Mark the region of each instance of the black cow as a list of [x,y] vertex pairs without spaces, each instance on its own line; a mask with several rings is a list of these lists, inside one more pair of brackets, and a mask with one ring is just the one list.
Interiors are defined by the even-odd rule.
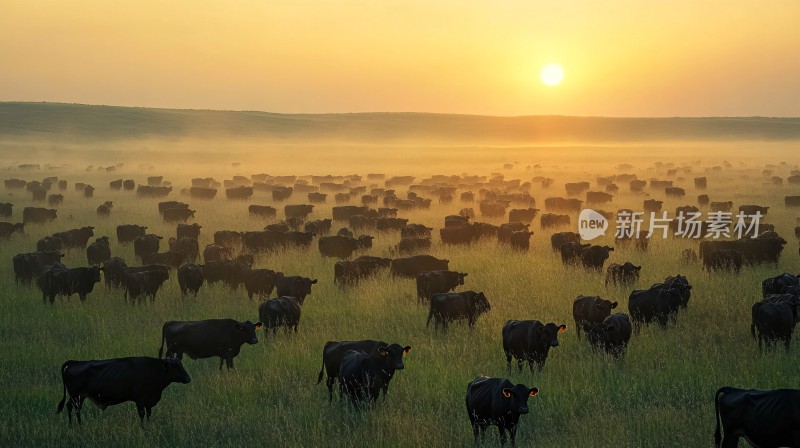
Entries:
[[147,226],[131,225],[119,225],[116,230],[117,238],[120,243],[126,243],[133,242],[137,237],[144,236],[146,233]]
[[134,253],[137,258],[141,259],[150,254],[158,253],[162,237],[154,234],[148,234],[134,238]]
[[296,297],[301,305],[304,303],[305,297],[311,293],[312,285],[317,283],[319,280],[298,276],[285,276],[277,280],[276,289],[276,294],[280,297],[287,296]]
[[612,247],[606,246],[591,245],[590,247],[583,248],[581,252],[581,260],[584,267],[592,269],[601,270],[606,259],[609,259],[610,252],[614,250]]
[[152,264],[173,267],[171,268],[176,268],[188,260],[186,256],[182,253],[173,251],[171,251],[148,254],[142,257],[142,264]]
[[[368,211],[369,207],[355,206],[336,206],[332,208],[332,216],[333,220],[340,220],[347,221],[351,216],[358,215],[362,215]],[[348,201],[349,199],[349,195],[346,195]],[[339,196],[337,193],[337,201]]]
[[160,269],[134,270],[127,268],[124,272],[122,283],[124,290],[124,299],[130,299],[132,303],[135,303],[143,297],[150,297],[151,301],[154,301],[156,294],[165,281],[169,278],[168,270]]
[[449,260],[444,259],[442,260],[430,255],[417,255],[413,257],[392,259],[391,263],[390,270],[393,275],[415,279],[420,273],[430,271],[445,270],[449,270]]
[[86,248],[87,260],[89,265],[98,265],[103,264],[111,258],[111,251],[109,243],[109,239],[106,235],[102,237],[98,238]]
[[653,321],[657,322],[665,330],[669,319],[676,320],[678,311],[681,307],[685,308],[687,304],[691,286],[684,290],[676,280],[653,285],[648,290],[634,290],[629,297],[629,308],[630,316],[637,330],[642,323],[647,324]]
[[212,284],[219,281],[235,290],[238,286],[244,282],[247,275],[250,271],[249,267],[240,261],[228,260],[222,260],[220,261],[206,261],[203,267],[203,272],[206,282]]
[[273,218],[277,216],[277,209],[273,207],[269,206],[257,205],[249,205],[248,210],[250,216],[254,217]]
[[447,227],[440,229],[440,238],[443,244],[450,244],[454,245],[463,244],[469,244],[479,239],[481,235],[478,231],[478,227],[473,224],[463,223],[456,226]]
[[177,239],[188,238],[199,239],[200,233],[201,225],[194,223],[196,224],[178,224],[176,230],[176,235]]
[[783,293],[785,289],[800,285],[800,279],[798,276],[787,273],[783,273],[775,277],[766,279],[762,283],[762,293],[764,298],[771,294],[779,294]]
[[239,322],[233,319],[210,319],[198,321],[174,321],[166,322],[162,328],[162,339],[158,357],[162,357],[166,343],[168,355],[173,355],[182,360],[184,353],[194,360],[215,357],[220,357],[219,371],[225,361],[228,370],[234,368],[233,359],[239,355],[241,346],[246,343],[252,345],[259,343],[255,332],[263,327],[261,322],[253,323],[249,321]]
[[100,282],[100,272],[104,269],[98,266],[74,268],[70,269],[60,263],[56,263],[44,269],[37,279],[37,285],[42,292],[42,298],[45,303],[49,298],[50,304],[54,303],[56,295],[60,295],[68,297],[76,293],[79,295],[81,301],[85,301],[86,297],[94,288],[94,284]]
[[600,323],[588,323],[584,324],[584,330],[587,334],[587,339],[593,349],[602,348],[609,354],[617,358],[623,355],[631,336],[632,330],[631,322],[628,316],[622,313],[616,313],[607,317]]
[[0,203],[0,217],[11,217],[13,213],[13,204],[11,203]]
[[584,325],[589,324],[600,323],[611,314],[611,310],[617,307],[618,303],[603,299],[598,296],[586,296],[580,295],[573,301],[573,316],[575,323],[577,336],[580,341],[581,331]]
[[542,229],[544,229],[552,227],[567,226],[571,223],[569,215],[559,215],[546,213],[541,216],[540,224]]
[[481,315],[491,310],[490,304],[483,292],[468,291],[459,293],[443,293],[432,295],[430,302],[430,310],[426,325],[429,326],[431,319],[434,319],[435,329],[441,328],[446,331],[451,321],[462,319],[466,319],[470,328],[474,328],[477,318]]
[[525,231],[516,231],[511,234],[509,242],[512,249],[523,251],[528,251],[530,244],[530,238],[533,234],[533,232]]
[[90,238],[94,235],[92,225],[78,229],[74,229],[62,232],[57,232],[52,236],[62,240],[63,246],[66,249],[76,248],[85,249]]
[[128,267],[123,259],[119,257],[112,257],[103,263],[104,271],[104,275],[106,287],[111,288],[119,288],[122,284],[124,276],[124,269]]
[[517,359],[518,367],[521,372],[524,361],[528,362],[529,369],[533,371],[534,362],[541,371],[548,356],[550,348],[559,346],[558,333],[566,331],[567,326],[563,324],[559,325],[554,323],[544,324],[537,320],[507,320],[502,329],[503,349],[506,357],[507,367],[510,374],[512,357]]
[[509,223],[517,222],[530,224],[535,217],[539,209],[533,208],[528,208],[526,209],[513,209],[509,211]]
[[279,297],[274,299],[263,301],[259,307],[259,318],[264,325],[265,337],[271,328],[275,335],[279,327],[285,327],[287,333],[293,327],[295,334],[301,317],[301,305],[296,297]]
[[[374,405],[382,390],[385,398],[390,382],[396,371],[404,369],[403,357],[411,350],[410,346],[402,347],[398,344],[377,346],[377,353],[368,353],[364,351],[349,350],[345,352],[338,368],[338,375],[340,395],[347,395],[354,406],[364,400]],[[325,358],[327,352],[323,353],[323,367],[325,364]],[[330,341],[326,346],[328,348]]]
[[745,438],[753,447],[800,447],[800,390],[787,389],[767,390],[750,390],[722,387],[715,394],[716,427],[714,436],[716,448],[737,448],[740,437]]
[[507,430],[510,435],[512,448],[515,445],[516,433],[520,415],[529,413],[528,399],[537,395],[539,388],[529,388],[521,383],[515,385],[505,378],[491,378],[479,376],[468,384],[465,400],[468,416],[472,426],[476,446],[480,432],[481,438],[485,437],[485,429],[490,426],[497,426],[501,445],[505,447]]
[[[245,287],[247,292],[248,298],[252,300],[253,296],[256,295],[267,297],[271,294],[277,283],[285,275],[281,272],[278,272],[267,269],[255,269],[246,274],[244,281]],[[261,319],[263,323],[265,321]]]
[[[398,352],[402,364],[402,356],[406,355],[411,349],[410,345],[403,347],[398,344],[389,344],[383,341],[369,340],[364,340],[360,341],[328,341],[323,348],[322,367],[318,375],[317,385],[322,381],[323,375],[327,371],[326,385],[329,392],[329,401],[332,401],[333,391],[333,385],[339,375],[339,371],[342,360],[347,352],[352,351],[364,352],[370,355],[378,355],[380,347],[391,354]],[[383,389],[384,398],[388,391],[388,381]]]
[[234,252],[232,248],[215,244],[208,244],[205,248],[203,254],[203,260],[206,262],[212,262],[226,260],[232,260]]
[[196,297],[205,280],[203,270],[203,266],[191,263],[187,263],[180,266],[177,271],[178,281],[181,292],[181,294],[185,296],[189,291]]
[[221,230],[214,233],[214,244],[221,246],[228,247],[236,246],[242,244],[244,235],[242,232],[226,230]]
[[551,245],[552,249],[558,251],[563,244],[570,243],[580,244],[580,238],[579,234],[572,232],[558,232],[551,235]]
[[57,251],[41,251],[32,253],[18,254],[13,257],[13,267],[15,275],[15,282],[18,283],[30,284],[33,279],[39,276],[46,267],[54,264],[59,263],[64,254]]
[[284,211],[286,218],[297,218],[304,219],[313,211],[314,205],[301,204],[303,205],[284,205]]
[[426,300],[430,300],[434,294],[445,293],[452,291],[459,286],[464,284],[464,278],[469,274],[446,270],[439,270],[420,273],[416,278],[417,296],[420,303]]
[[737,273],[741,270],[745,260],[745,257],[743,253],[737,250],[716,249],[718,250],[712,250],[703,256],[703,268],[708,271],[731,270]]
[[37,241],[37,252],[52,251],[59,251],[62,249],[63,243],[61,239],[56,237],[50,236],[46,236]]
[[229,199],[245,200],[249,198],[253,195],[253,187],[245,186],[238,186],[240,187],[228,188],[225,190],[226,196]]
[[25,207],[23,210],[23,223],[44,223],[55,220],[57,217],[57,210],[53,209],[47,209],[35,207]]
[[607,269],[607,273],[605,281],[606,287],[610,282],[616,285],[629,285],[639,280],[641,266],[636,266],[629,262],[626,262],[622,265],[615,263],[610,264]]
[[106,201],[106,202],[102,204],[97,207],[96,212],[98,216],[109,216],[111,211],[113,208],[113,203],[110,201]]
[[391,260],[386,258],[366,256],[362,256],[352,261],[339,261],[334,266],[334,282],[340,286],[347,285],[351,285],[356,283],[362,279],[370,276],[379,270],[390,266]]
[[304,224],[304,231],[317,235],[325,235],[329,233],[331,229],[332,224],[332,220],[329,218],[325,218],[325,219],[309,221]]
[[[164,389],[173,382],[189,384],[190,378],[179,360],[172,358],[162,360],[148,357],[131,357],[104,360],[80,361],[69,360],[61,366],[61,374],[63,385],[63,396],[57,407],[57,414],[62,411],[66,402],[70,425],[72,421],[72,412],[75,408],[78,423],[81,424],[81,412],[84,400],[88,398],[103,410],[110,406],[130,401],[135,403],[142,425],[146,414],[149,422],[152,410],[160,400]],[[69,392],[69,401],[65,400]]]
[[774,303],[771,301],[762,301],[754,304],[752,308],[751,334],[753,338],[758,340],[759,351],[762,349],[762,341],[764,341],[768,351],[774,347],[777,341],[783,341],[786,350],[789,351],[793,331],[800,313],[800,304],[796,301],[791,302],[781,301]]
[[401,238],[430,238],[433,228],[427,227],[421,224],[406,224],[401,230]]
[[169,249],[170,251],[180,253],[185,261],[189,262],[193,262],[197,260],[199,253],[199,244],[197,239],[190,237],[183,237],[176,239],[171,237],[168,241]]
[[561,257],[562,263],[566,265],[575,264],[581,260],[581,256],[584,249],[588,249],[592,246],[590,243],[584,244],[577,242],[567,242],[562,244],[559,249]]
[[166,222],[185,222],[194,217],[195,211],[187,208],[167,208],[162,211],[162,219]]
[[11,235],[17,232],[24,234],[24,223],[16,223],[0,222],[0,239],[10,239]]
[[359,240],[351,237],[336,235],[338,236],[324,236],[319,238],[318,243],[319,251],[323,257],[335,257],[343,259],[348,258],[352,255],[352,253],[360,247]]
[[739,205],[739,212],[747,216],[751,216],[757,214],[755,213],[760,213],[762,216],[767,214],[770,207],[766,206],[752,205]]

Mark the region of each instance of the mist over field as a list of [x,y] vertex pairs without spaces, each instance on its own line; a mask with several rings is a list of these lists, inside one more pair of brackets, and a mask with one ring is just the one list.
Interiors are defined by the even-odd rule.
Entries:
[[[25,232],[0,242],[0,358],[0,379],[6,391],[0,406],[0,446],[328,446],[332,447],[469,446],[473,437],[464,405],[465,386],[480,373],[541,389],[518,425],[517,446],[602,447],[708,447],[713,443],[715,390],[723,386],[764,389],[798,388],[800,348],[795,338],[789,351],[760,352],[750,333],[751,305],[762,298],[761,281],[785,272],[800,273],[797,232],[800,209],[784,205],[784,196],[800,195],[800,184],[788,180],[800,167],[800,118],[653,118],[500,117],[422,114],[379,114],[286,115],[257,112],[196,111],[31,103],[0,103],[0,178],[32,181],[54,176],[69,182],[60,204],[55,222],[25,225]],[[190,197],[191,178],[213,177],[217,182],[264,173],[272,176],[293,175],[313,185],[311,175],[362,176],[347,187],[384,188],[384,181],[366,179],[369,173],[415,177],[413,184],[395,186],[398,199],[413,191],[432,201],[430,206],[398,211],[398,216],[433,229],[431,250],[421,251],[449,261],[449,269],[470,274],[456,291],[484,291],[492,306],[471,331],[464,322],[454,322],[446,334],[425,326],[430,306],[418,303],[414,281],[381,271],[351,287],[334,284],[334,259],[320,256],[317,234],[311,245],[255,253],[255,267],[318,279],[304,305],[298,333],[258,334],[259,344],[243,347],[234,371],[218,370],[218,359],[182,360],[193,382],[169,386],[142,430],[134,405],[126,402],[101,412],[86,400],[83,425],[68,427],[65,414],[54,414],[63,390],[59,368],[67,359],[100,359],[127,356],[156,356],[164,322],[228,317],[256,322],[262,297],[249,300],[243,289],[205,284],[197,297],[181,297],[174,269],[154,300],[134,305],[100,281],[83,304],[75,295],[44,304],[38,286],[16,283],[10,260],[15,254],[35,251],[38,239],[69,229],[94,225],[94,237],[110,237],[112,254],[138,266],[132,245],[116,241],[117,224],[140,224],[162,237],[161,252],[176,233],[176,224],[165,222],[157,209],[159,201],[184,201],[196,212],[189,222],[203,225],[198,241],[201,253],[217,230],[254,231],[284,220],[284,205],[309,203],[306,193],[295,192],[287,201],[276,201],[268,191],[257,189],[249,200],[228,200],[222,185],[212,200]],[[683,261],[681,251],[698,248],[698,240],[652,238],[646,251],[615,240],[611,232],[590,243],[616,247],[605,264],[631,262],[642,267],[641,277],[629,286],[606,284],[606,272],[563,263],[551,246],[551,233],[577,231],[577,213],[569,212],[571,224],[542,229],[541,214],[563,212],[544,209],[546,197],[567,197],[565,182],[589,181],[592,191],[604,191],[597,178],[626,174],[649,182],[641,192],[620,181],[611,202],[591,207],[610,212],[625,208],[640,212],[645,199],[659,199],[673,218],[676,207],[698,203],[699,194],[721,202],[770,206],[765,219],[787,242],[777,263],[746,265],[739,271],[706,271],[700,261]],[[620,303],[615,312],[628,313],[628,295],[678,273],[686,276],[693,287],[690,303],[664,331],[653,323],[634,334],[622,361],[592,350],[586,340],[576,337],[571,303],[579,295],[597,295]],[[327,403],[327,390],[316,382],[325,341],[379,339],[412,346],[403,370],[395,374],[388,397],[373,409],[355,411],[342,399]],[[446,217],[474,207],[475,220],[499,226],[510,218],[481,216],[481,189],[532,196],[540,212],[531,223],[530,250],[514,250],[490,236],[466,245],[444,244],[439,233]],[[568,325],[541,371],[506,372],[500,329],[508,319],[532,319]],[[356,227],[354,233],[374,235],[373,246],[354,254],[398,259],[399,232]],[[127,178],[146,186],[148,176],[163,176],[174,188],[165,198],[138,197],[135,191],[110,189],[110,181]],[[25,189],[0,190],[0,203],[14,203],[13,214],[1,220],[21,223],[23,207],[50,207],[47,201],[34,201]],[[437,197],[432,175],[458,176],[447,185],[457,190],[452,203]],[[330,218],[337,204],[331,191],[325,203],[316,204],[308,220]],[[650,188],[652,179],[669,180],[687,191],[681,198],[666,196],[663,188]],[[87,266],[86,252],[80,248],[67,251],[62,261],[69,267]],[[275,218],[252,216],[249,205],[270,205],[278,210]],[[106,200],[114,203],[109,216],[98,216],[96,208]],[[482,446],[497,446],[497,429],[491,427]],[[80,181],[96,188],[90,199],[74,187]],[[695,187],[695,177],[708,177],[708,188]],[[331,234],[352,224],[335,220]],[[485,176],[479,183],[461,181],[468,175]],[[459,199],[466,190],[475,193],[475,202]],[[21,169],[21,164],[40,164],[39,169]],[[525,201],[512,203],[508,208],[526,208]],[[361,205],[360,193],[346,205]]]

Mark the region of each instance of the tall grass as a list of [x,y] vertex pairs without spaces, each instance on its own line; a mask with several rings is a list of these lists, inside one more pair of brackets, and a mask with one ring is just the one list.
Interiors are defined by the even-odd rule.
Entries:
[[[646,287],[670,274],[685,274],[694,287],[689,307],[666,332],[651,326],[633,337],[623,362],[592,353],[585,340],[577,341],[570,307],[577,294],[597,295],[620,302],[620,311],[627,312],[628,288],[604,286],[604,274],[563,266],[536,218],[531,250],[520,254],[487,240],[465,247],[443,246],[435,234],[432,254],[450,260],[451,269],[469,273],[464,289],[484,290],[493,307],[472,332],[461,323],[444,335],[424,327],[428,309],[416,303],[414,282],[382,274],[349,289],[333,285],[333,259],[321,259],[315,243],[308,249],[289,249],[257,257],[257,266],[320,279],[305,303],[298,334],[259,335],[259,345],[243,347],[234,371],[218,371],[218,359],[184,360],[193,382],[169,387],[153,413],[153,421],[141,429],[132,403],[115,406],[101,412],[87,403],[83,427],[68,428],[65,415],[53,415],[62,392],[59,366],[68,359],[91,359],[156,354],[164,321],[227,317],[256,321],[259,300],[249,301],[243,291],[205,285],[197,298],[181,298],[174,273],[152,305],[126,306],[120,292],[99,284],[84,304],[75,298],[45,305],[37,288],[15,285],[10,260],[15,253],[34,251],[38,238],[65,229],[93,224],[96,236],[111,235],[113,254],[133,262],[133,248],[116,243],[115,225],[136,222],[165,237],[174,235],[175,227],[161,222],[154,199],[136,199],[134,193],[108,191],[108,179],[132,176],[143,182],[145,173],[124,171],[117,175],[80,172],[55,172],[71,181],[56,223],[34,226],[1,245],[5,268],[0,271],[0,370],[3,398],[0,403],[0,445],[5,446],[322,446],[340,447],[465,446],[473,441],[463,402],[466,384],[477,375],[506,376],[500,329],[507,319],[535,319],[569,325],[542,372],[512,371],[511,380],[540,388],[540,395],[531,400],[531,414],[522,417],[518,440],[521,446],[620,447],[710,446],[714,424],[713,393],[723,385],[750,388],[796,388],[800,382],[797,343],[790,352],[759,353],[749,334],[750,305],[760,298],[760,280],[785,271],[800,272],[793,232],[796,211],[783,209],[782,197],[793,189],[766,185],[757,163],[708,175],[711,199],[771,205],[768,219],[790,240],[778,266],[747,267],[739,274],[707,274],[698,264],[682,265],[680,249],[697,246],[695,241],[653,239],[647,253],[619,245],[608,262],[631,261],[644,267],[637,287]],[[388,399],[369,412],[354,412],[342,401],[328,405],[326,387],[316,384],[323,344],[329,340],[383,339],[412,346],[404,371],[395,376]],[[214,229],[256,230],[269,222],[248,217],[248,203],[272,204],[271,198],[259,192],[250,202],[226,201],[223,194],[210,202],[181,198],[177,190],[170,197],[190,202],[202,227],[201,248],[211,241]],[[563,182],[613,173],[612,166],[630,159],[609,161],[605,166],[578,166],[550,155],[552,163],[539,170],[525,171],[520,166],[506,176],[526,180],[541,173],[558,179],[550,190],[532,189],[541,207],[546,196],[563,196]],[[400,215],[438,229],[445,216],[471,204],[456,202]],[[366,231],[376,236],[370,255],[389,256],[400,235]],[[639,210],[644,197],[622,189],[608,210],[625,207]],[[15,219],[30,201],[27,192],[1,191],[0,202],[15,202]],[[88,181],[98,187],[95,198],[87,200],[73,191],[72,181]],[[332,166],[328,171],[392,171],[392,166]],[[663,171],[641,161],[636,169],[641,178],[666,177]],[[95,217],[94,208],[105,199],[116,203],[110,218]],[[86,265],[85,252],[73,249],[63,260],[69,266]],[[691,188],[685,200],[665,200],[665,209],[694,202],[698,192]],[[180,187],[187,185],[191,173],[166,174]],[[329,217],[331,204],[317,206],[312,217]],[[690,187],[693,174],[681,173],[678,185]],[[30,173],[7,171],[2,177],[33,177]],[[251,172],[272,171],[262,166],[243,168]],[[700,176],[709,162],[692,166]],[[298,194],[286,203],[306,203]],[[486,445],[494,446],[496,433],[492,431]],[[231,171],[220,167],[219,178]],[[484,165],[482,175],[495,167]]]

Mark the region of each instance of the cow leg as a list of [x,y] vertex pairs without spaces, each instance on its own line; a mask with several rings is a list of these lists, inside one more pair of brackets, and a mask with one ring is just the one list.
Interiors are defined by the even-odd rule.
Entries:
[[335,377],[328,376],[326,379],[326,387],[328,388],[329,394],[329,403],[332,403],[333,390],[334,380],[335,382]]
[[75,398],[74,398],[70,396],[67,402],[66,408],[67,407],[68,419],[70,426],[72,423],[72,413],[73,409],[75,406]]
[[578,321],[576,319],[575,324],[576,332],[578,340],[581,340],[581,327]]
[[505,446],[507,438],[506,434],[506,430],[504,424],[500,423],[499,422],[498,427],[499,435],[501,447]]
[[721,444],[721,448],[737,448],[739,444],[738,445],[739,440],[739,436],[735,434],[729,434],[725,432],[722,439]]
[[223,365],[224,359],[225,358],[220,357],[219,360],[220,358],[219,370],[221,371]]
[[516,446],[516,440],[515,442],[516,437],[517,425],[510,427],[509,430],[511,442],[511,446],[514,447]]
[[791,339],[791,335],[787,336],[784,343],[785,345],[785,349],[787,353],[789,352],[790,348]]
[[79,298],[81,302],[84,302],[86,299],[87,294],[85,293],[79,293]]
[[147,421],[150,422],[151,415],[152,409],[152,407],[146,407],[146,413]]
[[234,368],[233,362],[233,358],[232,357],[228,357],[227,359],[226,357],[226,366],[228,370],[230,370]]
[[522,372],[524,361],[523,359],[518,359],[517,362],[518,371],[521,372]]
[[510,353],[506,352],[505,354],[506,356],[507,370],[510,375],[511,372],[511,366],[512,356]]
[[137,412],[140,418],[140,423],[143,427],[144,425],[144,418],[146,413],[144,405],[141,404],[136,402]]
[[82,415],[81,415],[84,398],[81,396],[77,396],[76,399],[75,405],[77,422],[80,426],[82,423]]
[[480,426],[481,442],[483,442],[485,441],[486,431],[486,426]]

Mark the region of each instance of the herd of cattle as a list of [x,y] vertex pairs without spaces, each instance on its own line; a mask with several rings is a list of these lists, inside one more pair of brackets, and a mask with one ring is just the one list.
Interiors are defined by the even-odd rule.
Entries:
[[[465,284],[466,273],[450,270],[449,261],[425,254],[432,246],[432,228],[398,217],[403,211],[430,208],[434,197],[441,204],[453,203],[460,189],[459,200],[468,205],[478,200],[478,214],[493,219],[508,217],[508,222],[499,225],[474,221],[475,209],[465,207],[456,215],[447,215],[438,233],[443,245],[465,245],[491,238],[513,250],[528,251],[533,232],[528,229],[540,211],[529,192],[533,181],[548,189],[554,180],[540,177],[524,183],[501,176],[434,176],[414,184],[415,177],[355,176],[270,176],[263,174],[224,180],[225,196],[231,200],[248,200],[257,192],[269,192],[276,204],[304,193],[311,204],[284,205],[285,220],[255,231],[215,230],[212,243],[200,251],[201,224],[187,224],[196,214],[185,201],[169,200],[157,203],[163,221],[177,224],[176,232],[162,252],[164,236],[148,233],[146,225],[118,224],[115,235],[120,245],[133,245],[136,264],[112,255],[110,237],[96,237],[92,226],[56,232],[37,241],[36,251],[13,256],[14,279],[24,285],[36,284],[45,303],[76,294],[83,302],[103,277],[107,288],[120,291],[132,304],[154,299],[174,269],[182,295],[196,295],[203,285],[219,282],[237,291],[243,284],[247,297],[267,298],[258,305],[259,323],[226,319],[166,322],[163,326],[159,358],[138,357],[93,361],[68,361],[60,368],[65,392],[57,411],[67,408],[70,422],[74,410],[80,424],[82,403],[87,397],[101,408],[133,400],[143,423],[170,383],[191,381],[182,363],[184,353],[193,359],[216,357],[230,369],[243,344],[257,344],[257,331],[297,330],[305,300],[319,280],[255,267],[255,255],[290,246],[310,247],[316,238],[320,256],[334,258],[334,281],[344,289],[387,269],[393,276],[415,280],[418,301],[429,306],[427,325],[433,321],[435,331],[446,331],[452,322],[462,320],[471,328],[492,306],[482,291],[454,291]],[[591,347],[621,359],[632,336],[653,321],[665,330],[689,304],[692,287],[684,275],[672,275],[646,289],[632,290],[628,303],[628,314],[616,312],[618,304],[597,296],[577,296],[572,305],[577,339],[584,332]],[[734,446],[741,435],[757,446],[800,445],[799,391],[742,391],[724,387],[717,392],[717,445]],[[412,347],[378,340],[328,342],[324,347],[318,384],[325,375],[330,401],[338,380],[340,393],[354,404],[376,401],[382,391],[385,397],[394,373],[405,368],[403,358]],[[502,444],[508,431],[513,445],[519,416],[528,412],[527,400],[539,391],[504,379],[479,376],[467,386],[466,405],[476,440],[490,424],[498,426]],[[800,279],[787,273],[762,281],[763,298],[752,306],[751,331],[760,348],[782,342],[788,351],[800,308]],[[508,320],[500,331],[509,374],[515,358],[520,371],[526,361],[530,369],[543,369],[551,348],[557,347],[559,334],[567,330],[567,324],[530,320]],[[569,225],[585,202],[574,197],[585,194],[587,204],[610,204],[621,183],[628,183],[631,191],[643,191],[649,182],[632,175],[598,177],[596,184],[605,191],[592,191],[589,181],[565,184],[567,196],[546,198],[540,221],[543,231]],[[777,263],[786,241],[770,227],[756,237],[730,241],[702,241],[698,255],[707,269],[740,269],[744,264]],[[551,246],[565,264],[601,271],[614,248],[581,242],[579,233],[561,231],[550,234]],[[6,190],[29,190],[33,202],[47,199],[52,207],[60,204],[65,195],[48,192],[67,189],[67,181],[52,176],[40,181],[5,179]],[[0,238],[8,239],[29,225],[57,220],[58,210],[26,205],[20,223],[0,222]],[[135,190],[139,198],[165,198],[173,188],[160,177],[149,177],[147,186],[121,179],[110,182],[110,190]],[[401,239],[391,250],[400,257],[353,256],[372,247],[373,236],[364,231],[398,234]],[[628,287],[637,281],[642,267],[628,262],[607,265],[605,282]],[[195,200],[212,200],[222,184],[210,178],[198,178],[180,193]],[[651,192],[663,191],[666,197],[682,197],[686,192],[669,181],[650,179]],[[87,266],[70,268],[61,263],[65,250],[86,250]],[[331,193],[336,203],[329,218],[309,220],[315,204],[325,203]],[[248,205],[250,216],[277,218],[278,208],[266,205]],[[647,251],[647,238],[639,235],[615,241],[619,247],[634,242],[636,250]],[[117,205],[106,201],[95,209],[100,217],[110,217]],[[85,198],[93,198],[94,186],[75,183],[76,190]],[[644,210],[661,210],[662,202],[647,198]],[[767,213],[768,207],[742,204],[740,210]],[[0,204],[0,216],[12,217],[14,204]],[[699,257],[692,249],[680,255],[687,264]],[[800,206],[799,196],[786,196],[786,206]],[[732,203],[710,203],[713,209],[731,210]],[[695,178],[696,189],[706,188],[707,179]],[[709,205],[707,195],[699,196],[698,206]],[[788,183],[799,183],[800,173],[793,173]],[[694,206],[684,206],[677,211],[700,210]],[[408,190],[404,199],[397,195],[400,188]],[[334,233],[333,223],[345,224]]]

